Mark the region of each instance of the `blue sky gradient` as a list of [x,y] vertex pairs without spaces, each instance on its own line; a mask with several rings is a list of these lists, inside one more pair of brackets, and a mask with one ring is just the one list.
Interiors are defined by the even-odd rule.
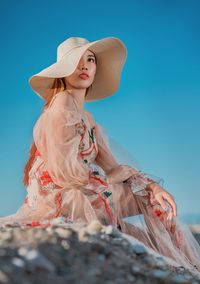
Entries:
[[26,190],[22,183],[24,166],[27,160],[29,148],[32,141],[32,129],[43,108],[43,102],[31,89],[28,83],[28,78],[56,61],[56,48],[63,41],[69,37],[74,36],[84,37],[91,41],[111,36],[120,38],[127,47],[128,55],[122,74],[119,90],[112,97],[94,102],[86,103],[85,108],[91,112],[99,123],[103,125],[111,137],[133,155],[140,165],[142,170],[163,178],[165,189],[174,195],[180,215],[191,213],[200,216],[199,202],[200,198],[200,185],[199,181],[200,163],[200,58],[200,2],[192,0],[132,1],[85,1],[43,0],[16,1],[6,0],[0,0],[0,28],[2,37],[0,49],[1,63],[0,91],[1,101],[0,107],[1,125],[1,161],[0,165],[1,181],[0,216],[4,216],[15,212],[21,205],[26,195]]

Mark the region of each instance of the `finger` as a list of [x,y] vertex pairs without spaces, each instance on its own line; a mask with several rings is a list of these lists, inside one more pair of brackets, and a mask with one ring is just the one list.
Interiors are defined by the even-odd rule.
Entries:
[[177,216],[177,208],[176,204],[172,198],[171,197],[171,196],[166,195],[165,198],[170,204],[172,207],[174,216]]
[[155,198],[160,204],[163,209],[166,210],[167,208],[166,202],[164,201],[162,196],[160,195],[156,196]]
[[167,218],[167,224],[169,231],[171,229],[172,223],[173,214],[174,213],[170,212],[168,217]]
[[177,216],[177,207],[175,202],[174,201],[171,197],[167,197],[167,201],[169,202],[172,207],[174,216]]
[[173,213],[170,209],[170,211],[167,217],[168,218],[166,219],[171,221],[173,217]]

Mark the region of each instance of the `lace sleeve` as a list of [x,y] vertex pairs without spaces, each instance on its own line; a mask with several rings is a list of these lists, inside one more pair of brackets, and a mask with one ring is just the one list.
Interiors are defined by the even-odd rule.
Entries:
[[116,159],[112,153],[111,149],[109,147],[108,143],[106,143],[106,141],[102,131],[101,126],[97,123],[95,123],[96,127],[96,136],[98,148],[98,154],[95,161],[104,171],[106,173],[107,173],[111,170],[119,165],[118,161]]
[[[94,120],[93,116],[90,115],[93,120],[94,123],[96,128],[96,136],[98,148],[98,154],[95,161],[104,171],[105,173],[105,180],[106,178],[106,174],[114,168],[122,164],[117,158],[117,157],[114,153],[110,147],[109,140],[109,136],[105,135],[103,129],[100,124],[99,124]],[[155,182],[158,184],[163,185],[164,181],[163,179],[154,175],[147,173],[145,173],[140,170],[136,169],[136,167],[133,167],[136,172],[132,177],[125,181],[126,182],[130,184],[132,189],[133,193],[138,194],[144,195],[146,194],[145,190],[149,184]],[[120,150],[123,148],[119,147],[121,148],[115,148],[118,149],[115,154],[119,153],[123,155],[123,151]],[[107,140],[108,137],[108,142]]]
[[125,182],[129,183],[131,187],[133,193],[137,195],[145,195],[147,194],[146,189],[147,191],[147,186],[151,184],[152,183],[156,183],[162,187],[163,187],[164,181],[164,179],[154,175],[148,173],[142,172],[140,169],[137,173],[133,175],[128,179]]
[[79,154],[80,134],[80,127],[82,118],[80,113],[64,106],[60,106],[58,107],[47,111],[45,119],[35,130],[35,142],[37,147],[39,148],[46,163],[47,169],[53,181],[58,185],[64,188],[68,188],[72,186],[78,187],[84,185],[88,184],[89,180],[89,170],[88,166],[84,163]]

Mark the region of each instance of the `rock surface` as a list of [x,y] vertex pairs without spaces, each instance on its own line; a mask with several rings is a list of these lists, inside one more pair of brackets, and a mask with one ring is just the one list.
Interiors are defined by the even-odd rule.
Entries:
[[132,245],[128,240],[123,237],[121,233],[112,226],[103,226],[96,221],[87,225],[82,223],[66,224],[58,223],[48,227],[28,227],[18,226],[14,227],[8,226],[0,229],[0,283],[25,284],[50,283],[62,284],[66,283],[81,284],[105,284],[123,284],[134,283],[138,284],[159,283],[191,283],[193,284],[200,283],[200,279],[182,267],[173,267],[166,264],[163,258],[150,255],[143,246],[138,244]]

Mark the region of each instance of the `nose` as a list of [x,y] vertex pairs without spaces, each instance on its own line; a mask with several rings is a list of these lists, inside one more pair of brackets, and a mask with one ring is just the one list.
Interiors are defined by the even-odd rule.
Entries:
[[82,65],[80,69],[82,70],[87,69],[85,70],[89,69],[84,65],[83,66]]
[[84,69],[88,70],[87,65],[86,67],[86,62],[82,60],[80,63],[80,67],[79,65],[80,69],[80,70],[84,70]]

